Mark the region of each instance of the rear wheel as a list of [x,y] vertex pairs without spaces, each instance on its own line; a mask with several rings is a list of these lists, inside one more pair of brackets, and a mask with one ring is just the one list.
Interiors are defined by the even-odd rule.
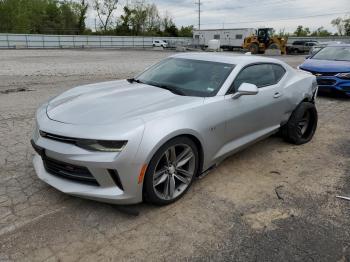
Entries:
[[303,144],[309,142],[312,138],[315,132],[317,127],[318,117],[316,108],[314,104],[309,102],[303,102],[295,109],[286,125],[281,128],[282,135],[286,141],[298,145]]
[[183,196],[192,184],[192,182],[198,171],[199,158],[198,155],[198,150],[194,142],[190,139],[186,137],[178,137],[166,143],[156,152],[151,161],[147,170],[144,183],[144,199],[148,202],[159,205],[164,205],[172,203]]
[[250,53],[251,52],[253,54],[258,54],[259,50],[259,48],[258,44],[254,43],[250,44],[250,45],[248,49]]

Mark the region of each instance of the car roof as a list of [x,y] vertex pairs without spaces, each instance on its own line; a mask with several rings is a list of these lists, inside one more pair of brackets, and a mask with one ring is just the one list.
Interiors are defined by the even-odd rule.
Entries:
[[270,63],[276,63],[283,64],[284,66],[285,63],[279,60],[272,58],[260,56],[252,55],[242,55],[230,54],[224,53],[218,54],[203,52],[199,52],[197,53],[187,53],[177,54],[170,57],[172,57],[186,59],[200,60],[205,61],[218,62],[237,65],[240,64],[247,64],[263,62]]

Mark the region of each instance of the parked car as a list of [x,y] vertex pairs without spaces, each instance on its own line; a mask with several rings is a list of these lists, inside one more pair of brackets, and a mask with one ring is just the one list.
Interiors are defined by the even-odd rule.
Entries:
[[303,53],[307,52],[308,53],[310,51],[311,47],[318,45],[318,42],[316,41],[311,40],[307,41],[300,40],[292,42],[292,45],[287,45],[287,52],[288,54],[299,53]]
[[335,45],[330,45],[325,47],[318,52],[307,59],[298,67],[301,69],[312,73],[317,77],[317,81],[320,91],[330,92],[335,91],[341,92],[346,95],[350,97],[350,44],[337,44]]
[[163,60],[132,79],[106,82],[76,87],[52,99],[38,109],[32,144],[36,152],[33,162],[38,177],[59,190],[68,194],[111,203],[130,204],[145,201],[161,205],[174,202],[186,193],[195,178],[204,174],[228,156],[247,146],[280,130],[285,140],[295,144],[304,144],[312,139],[317,125],[317,114],[315,103],[317,88],[315,76],[292,68],[284,62],[272,58],[249,56],[231,56],[207,53],[188,53],[175,55]]
[[166,48],[168,47],[168,43],[163,40],[153,40],[153,47],[161,47]]

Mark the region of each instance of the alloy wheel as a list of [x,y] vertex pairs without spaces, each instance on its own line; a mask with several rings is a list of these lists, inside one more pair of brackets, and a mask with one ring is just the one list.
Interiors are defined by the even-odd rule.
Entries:
[[171,200],[177,197],[183,193],[187,188],[190,184],[194,175],[195,171],[196,162],[195,155],[192,148],[188,145],[184,144],[177,144],[179,145],[174,145],[165,150],[163,154],[160,158],[156,166],[155,170],[153,174],[153,185],[154,191],[159,198],[165,200]]

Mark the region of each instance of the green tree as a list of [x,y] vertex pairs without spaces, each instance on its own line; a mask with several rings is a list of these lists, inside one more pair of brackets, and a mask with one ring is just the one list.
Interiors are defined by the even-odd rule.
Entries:
[[185,26],[185,27],[183,26],[179,29],[178,34],[178,36],[183,37],[193,37],[193,32],[194,26],[192,25],[190,26]]
[[86,26],[85,21],[87,17],[87,12],[89,7],[88,0],[80,0],[78,3],[74,2],[72,5],[72,7],[77,17],[77,26],[79,34],[83,34],[86,30]]
[[124,35],[130,35],[131,33],[131,28],[130,30],[131,22],[131,17],[133,13],[131,9],[127,6],[124,6],[123,10],[124,12],[124,14],[120,16],[119,21],[117,24],[116,31],[117,34]]
[[304,28],[302,25],[299,25],[296,30],[295,29],[294,35],[299,37],[308,36],[310,33],[310,29],[307,27]]
[[82,13],[78,11],[79,3],[66,0],[61,1],[55,0],[0,0],[0,32],[17,33],[44,33],[55,34],[62,33],[69,34],[82,33],[85,28],[85,16],[86,12],[81,16]]
[[323,26],[320,27],[316,29],[318,30],[313,31],[311,34],[311,36],[324,37],[330,36],[333,34],[331,33],[325,29],[324,28]]

